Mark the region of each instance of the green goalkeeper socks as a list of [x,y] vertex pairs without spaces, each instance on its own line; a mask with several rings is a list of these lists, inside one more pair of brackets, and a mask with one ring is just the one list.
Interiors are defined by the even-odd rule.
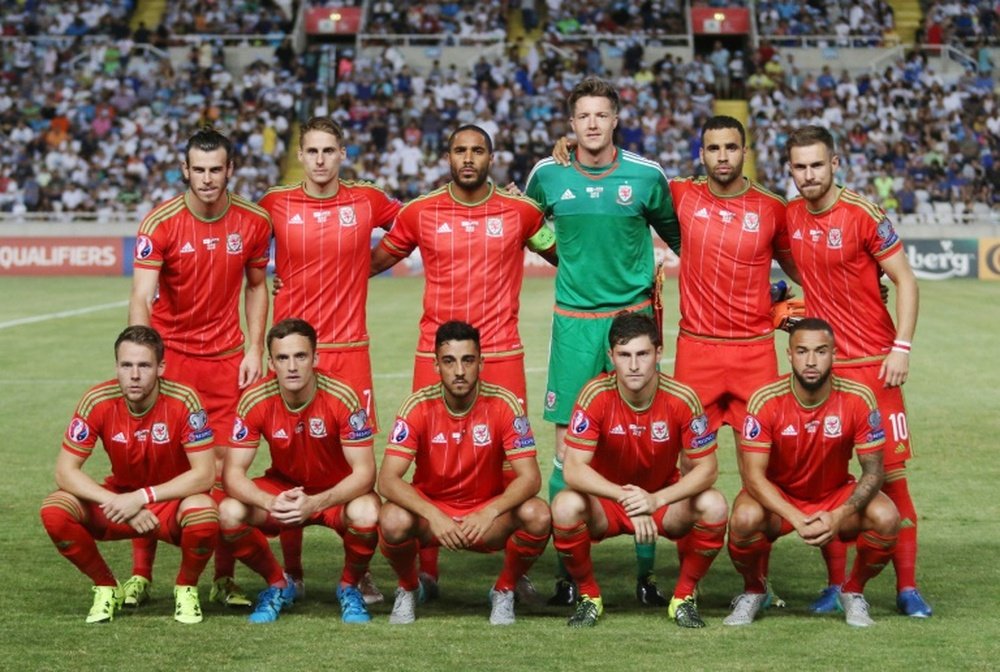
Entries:
[[656,547],[655,543],[641,543],[635,542],[635,551],[637,566],[637,577],[641,579],[649,575],[653,572],[654,568],[655,555]]
[[[554,457],[553,462],[553,470],[550,476],[548,484],[549,490],[549,502],[550,504],[557,494],[563,490],[566,486],[563,473],[563,463]],[[557,567],[557,578],[570,578],[566,570],[560,555],[556,553]]]

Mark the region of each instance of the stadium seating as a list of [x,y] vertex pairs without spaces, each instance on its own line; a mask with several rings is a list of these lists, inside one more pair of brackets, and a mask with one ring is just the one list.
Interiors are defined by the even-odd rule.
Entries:
[[[611,79],[621,91],[620,143],[661,163],[670,177],[698,172],[699,126],[715,107],[715,77],[708,58],[643,53],[641,40],[618,45],[639,47],[634,59],[620,68],[594,40],[561,40],[555,49],[547,36],[562,31],[555,24],[573,15],[583,36],[606,30],[662,32],[669,2],[651,19],[641,12],[607,13],[595,2],[522,3],[539,9],[532,35],[543,37],[537,46],[511,45],[505,54],[476,50],[461,67],[410,62],[389,44],[377,56],[370,51],[340,56],[332,90],[316,85],[324,52],[312,47],[297,57],[285,41],[277,58],[253,61],[245,68],[234,68],[214,39],[192,44],[184,63],[174,66],[140,44],[125,29],[127,0],[77,4],[98,26],[80,43],[63,40],[10,40],[0,43],[0,128],[10,148],[0,158],[0,211],[143,211],[181,188],[178,145],[198,123],[213,122],[236,142],[238,169],[231,187],[255,199],[278,180],[296,119],[323,112],[341,121],[348,133],[346,176],[370,179],[404,199],[432,189],[449,176],[440,152],[448,132],[458,123],[478,123],[493,134],[496,150],[493,173],[497,183],[524,182],[530,169],[567,130],[562,100],[584,73],[597,72]],[[757,53],[743,55],[758,179],[780,194],[792,191],[783,162],[787,128],[807,123],[826,123],[839,135],[843,161],[842,181],[902,215],[947,217],[934,203],[953,203],[951,218],[991,207],[999,192],[996,156],[1000,122],[990,69],[947,81],[933,72],[929,60],[918,51],[869,76],[832,71],[802,73],[780,47],[767,47],[767,63]],[[447,41],[468,31],[503,25],[502,11],[518,12],[518,3],[480,2],[423,3],[371,1],[368,30],[389,32],[429,30],[428,12]],[[212,10],[192,24],[201,2],[168,3],[181,30],[251,31],[280,24],[274,9],[217,16]],[[38,22],[37,34],[56,34],[61,20],[50,10],[16,11],[33,4],[2,0],[4,32]],[[848,13],[852,0],[825,7],[827,16]],[[776,3],[759,3],[760,11],[778,11]]]

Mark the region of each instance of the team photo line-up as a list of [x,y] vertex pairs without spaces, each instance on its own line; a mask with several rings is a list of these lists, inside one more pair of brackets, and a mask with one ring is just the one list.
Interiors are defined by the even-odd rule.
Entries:
[[[438,598],[438,549],[503,552],[502,568],[490,591],[490,624],[514,624],[516,604],[542,602],[527,574],[552,538],[559,573],[548,605],[569,609],[569,627],[594,627],[605,609],[591,559],[592,542],[625,534],[635,538],[636,598],[643,605],[661,607],[679,627],[701,628],[696,589],[724,545],[744,584],[723,624],[749,626],[764,609],[782,603],[767,583],[771,544],[789,532],[822,551],[828,581],[810,611],[842,614],[849,626],[872,626],[863,586],[891,562],[896,576],[897,610],[908,617],[927,618],[933,613],[916,584],[917,516],[907,485],[906,462],[912,456],[903,397],[918,309],[918,287],[898,235],[882,209],[834,181],[840,162],[830,130],[811,125],[788,132],[787,166],[801,196],[788,202],[743,176],[746,130],[736,118],[714,115],[701,128],[703,176],[668,180],[658,164],[615,146],[619,93],[605,80],[589,77],[577,83],[566,102],[573,141],[563,141],[532,170],[523,189],[498,187],[488,178],[494,151],[489,133],[474,125],[459,126],[446,142],[451,181],[403,206],[372,183],[339,179],[346,138],[336,121],[316,116],[302,127],[298,150],[304,181],[272,188],[256,204],[227,190],[234,167],[229,139],[208,127],[189,137],[181,167],[188,189],[150,211],[138,229],[127,326],[114,343],[116,377],[86,391],[70,421],[54,468],[57,489],[42,502],[41,519],[57,550],[95,584],[87,623],[107,622],[150,599],[158,540],[181,547],[173,618],[183,624],[203,621],[197,583],[214,556],[210,601],[247,612],[250,623],[270,623],[305,595],[302,527],[317,524],[333,528],[343,539],[344,563],[336,593],[344,623],[370,622],[369,605],[385,600],[368,569],[377,549],[398,577],[389,623],[412,623],[420,604]],[[409,256],[419,249],[426,279],[411,391],[389,428],[382,463],[376,467],[374,437],[378,432],[366,319],[368,280]],[[555,426],[555,452],[545,500],[530,421],[518,311],[526,248],[556,267],[555,297],[543,418]],[[662,305],[650,227],[680,257],[680,315],[673,376],[662,372]],[[731,505],[717,489],[716,437],[723,423],[733,431],[742,486]],[[655,542],[660,535],[676,542],[679,576],[668,597],[654,579]],[[131,538],[132,576],[119,584],[95,542]],[[262,577],[267,587],[251,599],[234,580],[237,559]],[[82,469],[100,439],[112,472],[100,483]],[[773,260],[803,290],[804,300],[769,278]],[[789,374],[779,376],[774,337],[787,330]],[[248,475],[263,437],[271,460],[262,477]],[[883,275],[895,285],[895,319],[889,313]],[[276,272],[273,292],[265,280],[273,240]],[[272,552],[267,536],[279,537],[283,563]],[[386,231],[373,249],[373,230]],[[856,454],[861,475],[849,470]]]

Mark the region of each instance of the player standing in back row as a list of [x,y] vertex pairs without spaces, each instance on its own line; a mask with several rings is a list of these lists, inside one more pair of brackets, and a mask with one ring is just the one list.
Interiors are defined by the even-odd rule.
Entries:
[[[371,237],[375,228],[389,229],[402,204],[369,182],[340,180],[339,171],[345,156],[344,132],[340,125],[328,117],[312,117],[301,129],[298,157],[306,175],[300,184],[272,187],[258,203],[270,214],[274,228],[276,272],[281,287],[274,297],[274,324],[292,316],[306,320],[318,333],[318,369],[350,386],[361,401],[374,430],[378,431],[366,318]],[[280,535],[286,572],[296,581],[298,599],[304,595],[301,528],[284,529]],[[366,576],[360,586],[368,604],[383,600],[381,593],[375,588],[370,576]]]
[[[577,395],[588,380],[612,368],[606,353],[607,336],[612,318],[621,311],[652,311],[654,280],[654,258],[650,227],[679,255],[680,233],[665,174],[658,164],[614,146],[613,134],[618,122],[619,96],[612,84],[592,76],[576,85],[568,98],[569,123],[579,142],[567,170],[550,158],[537,163],[528,178],[525,194],[542,205],[546,215],[553,218],[559,255],[544,418],[556,424],[556,455],[549,485],[550,500],[565,487],[563,468],[567,428]],[[655,545],[637,545],[638,574],[637,595],[643,602],[664,606],[666,602],[652,580]],[[577,592],[565,577],[560,579],[551,604],[573,604]]]
[[[807,315],[825,318],[837,332],[837,358],[834,364],[835,374],[864,384],[874,391],[887,429],[885,456],[885,481],[881,488],[899,510],[901,525],[893,560],[897,581],[897,606],[900,612],[915,618],[929,618],[933,612],[916,587],[915,572],[917,549],[917,515],[908,488],[905,465],[912,454],[902,388],[908,377],[911,345],[916,326],[918,310],[918,286],[899,237],[884,210],[852,191],[833,182],[839,163],[832,135],[826,128],[809,126],[792,131],[787,142],[790,173],[802,197],[789,202],[787,216],[792,252],[803,282]],[[882,301],[878,279],[882,272],[889,276],[896,287],[896,324]],[[831,572],[844,576],[844,552],[834,544],[823,548],[828,563],[836,563]],[[842,581],[835,581],[824,591],[829,601],[835,600]]]
[[[162,336],[166,347],[164,358],[167,377],[197,389],[216,437],[217,474],[220,478],[226,438],[230,435],[240,391],[261,377],[264,335],[269,307],[266,278],[271,226],[267,213],[253,203],[226,190],[234,169],[232,143],[214,129],[201,129],[187,143],[182,169],[188,190],[154,208],[141,223],[136,241],[134,277],[129,305],[129,325],[154,326]],[[134,563],[133,577],[124,584],[125,606],[137,606],[148,599],[156,540],[137,540],[133,543]],[[219,545],[215,561],[215,577],[210,599],[232,606],[248,607],[251,603],[233,581],[234,562],[224,545]],[[241,329],[239,301],[242,294],[247,328],[246,340]],[[221,500],[221,487],[212,496]]]

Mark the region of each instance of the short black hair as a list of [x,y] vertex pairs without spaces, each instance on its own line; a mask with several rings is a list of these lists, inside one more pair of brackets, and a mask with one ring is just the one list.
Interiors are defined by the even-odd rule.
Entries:
[[161,336],[158,331],[151,327],[142,325],[133,325],[124,329],[115,340],[114,347],[115,356],[117,361],[119,347],[124,341],[151,348],[154,352],[157,364],[163,362],[164,352],[164,344]]
[[480,331],[470,324],[462,321],[454,320],[443,323],[437,330],[435,337],[435,351],[444,343],[450,341],[461,341],[470,340],[474,342],[477,350],[480,350]]
[[714,130],[734,129],[739,132],[741,140],[741,146],[746,146],[746,132],[742,123],[734,117],[726,115],[715,115],[706,120],[702,127],[700,136],[703,144],[706,132]]
[[794,324],[789,329],[789,338],[799,331],[825,331],[829,333],[832,338],[836,338],[832,327],[827,321],[817,317],[808,317],[800,320]]
[[210,152],[221,148],[225,150],[226,156],[226,164],[233,162],[233,147],[231,141],[223,134],[210,127],[203,127],[190,137],[187,143],[185,151],[185,162],[190,164],[190,154],[192,149],[197,149],[206,152]]
[[454,140],[459,133],[466,131],[472,131],[481,134],[485,140],[488,153],[491,155],[493,154],[493,142],[489,135],[484,129],[477,125],[473,124],[464,124],[453,131],[448,137],[447,146],[448,151],[451,150]]
[[649,337],[655,347],[662,347],[662,335],[655,321],[649,314],[640,312],[621,312],[615,316],[611,324],[608,336],[609,347],[613,350],[616,345],[624,345],[636,338],[644,335]]
[[292,317],[283,319],[277,323],[268,331],[266,340],[269,353],[274,339],[282,339],[293,334],[305,336],[309,341],[313,351],[316,352],[317,342],[317,334],[313,326],[304,319]]

